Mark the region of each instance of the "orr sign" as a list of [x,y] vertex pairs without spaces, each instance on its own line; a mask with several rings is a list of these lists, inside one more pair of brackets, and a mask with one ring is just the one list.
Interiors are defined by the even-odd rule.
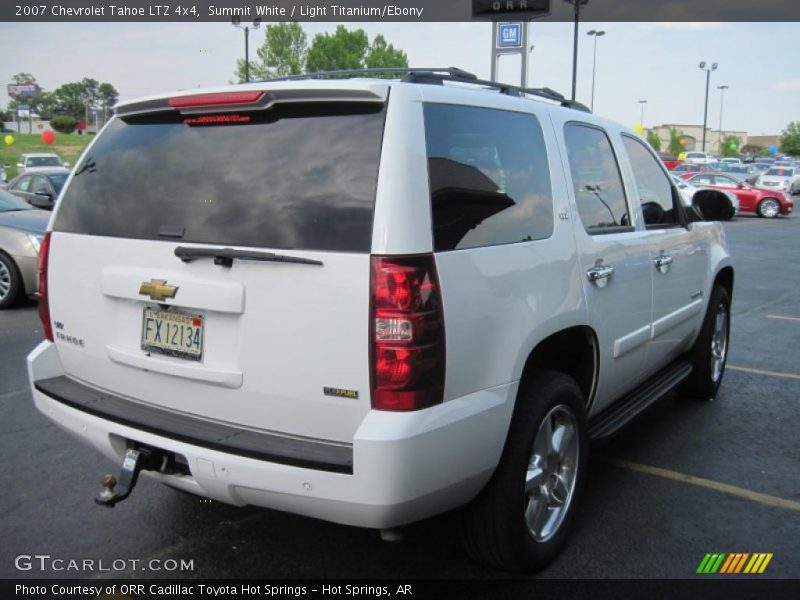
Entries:
[[473,0],[473,17],[478,18],[498,20],[513,17],[525,20],[530,20],[539,17],[545,16],[550,14],[550,10],[551,0]]

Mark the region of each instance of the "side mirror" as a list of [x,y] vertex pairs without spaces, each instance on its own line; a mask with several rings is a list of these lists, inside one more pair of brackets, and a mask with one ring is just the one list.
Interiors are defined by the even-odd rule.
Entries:
[[723,193],[719,191],[711,189],[703,189],[695,193],[692,200],[692,206],[702,217],[706,221],[718,221],[731,219],[735,215],[735,210],[727,196]]
[[53,195],[50,192],[46,191],[38,191],[34,193],[36,194],[35,195],[47,198],[51,203],[53,199]]
[[48,210],[52,210],[53,205],[52,198],[46,197],[42,195],[37,194],[27,202],[33,206],[40,209]]
[[742,182],[740,182],[737,184],[737,188],[741,190],[742,189],[746,189],[746,185]]
[[24,169],[24,165],[21,163],[17,163],[16,165],[17,169]]

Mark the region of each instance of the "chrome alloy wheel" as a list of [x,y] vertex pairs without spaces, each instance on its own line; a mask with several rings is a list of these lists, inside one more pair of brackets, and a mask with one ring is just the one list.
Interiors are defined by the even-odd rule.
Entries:
[[0,259],[0,301],[4,300],[10,292],[11,284],[11,274],[9,269],[7,265]]
[[725,362],[727,352],[728,330],[728,314],[724,304],[720,304],[717,311],[714,328],[711,341],[711,367],[712,381],[715,383],[720,379]]
[[780,206],[778,201],[771,199],[767,199],[762,202],[761,213],[764,217],[769,218],[773,218],[777,216],[780,212]]
[[570,507],[577,478],[580,448],[576,417],[570,408],[564,405],[558,405],[549,411],[539,427],[534,442],[525,477],[525,519],[529,532],[537,542],[545,542],[557,532]]

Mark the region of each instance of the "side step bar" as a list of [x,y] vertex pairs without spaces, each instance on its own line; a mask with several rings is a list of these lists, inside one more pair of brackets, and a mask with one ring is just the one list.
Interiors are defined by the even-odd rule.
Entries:
[[687,362],[682,360],[672,364],[591,419],[589,423],[589,436],[592,441],[598,441],[609,437],[618,431],[654,403],[672,390],[684,380],[692,372],[692,366]]

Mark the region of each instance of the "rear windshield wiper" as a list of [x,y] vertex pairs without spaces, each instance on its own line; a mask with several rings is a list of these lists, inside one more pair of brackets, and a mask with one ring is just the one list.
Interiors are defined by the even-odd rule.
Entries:
[[173,253],[184,262],[191,262],[198,258],[212,257],[216,265],[227,267],[232,267],[233,259],[273,262],[280,262],[323,266],[321,261],[267,252],[243,250],[238,250],[231,248],[199,248],[178,246]]

